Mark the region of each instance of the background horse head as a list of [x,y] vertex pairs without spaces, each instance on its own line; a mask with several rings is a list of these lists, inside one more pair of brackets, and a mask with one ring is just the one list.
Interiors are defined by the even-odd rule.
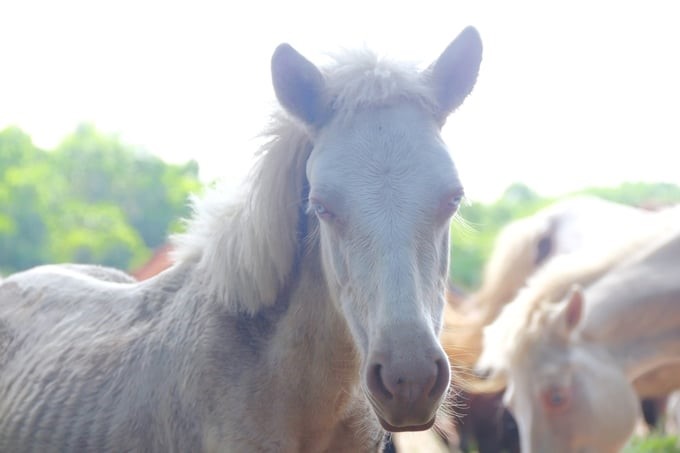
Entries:
[[[678,360],[680,321],[674,309],[680,301],[680,290],[677,280],[679,242],[676,219],[653,228],[645,228],[615,249],[598,257],[587,253],[556,261],[534,279],[485,331],[485,347],[479,365],[493,371],[495,377],[507,384],[504,400],[518,421],[523,451],[575,452],[580,451],[615,452],[623,446],[632,432],[639,411],[638,398],[631,384],[633,380],[658,366]],[[585,286],[585,292],[568,288],[575,283]]]
[[[575,196],[560,200],[528,216],[509,223],[498,234],[490,257],[484,269],[484,276],[481,288],[468,297],[459,297],[446,308],[444,329],[441,337],[443,345],[454,367],[464,371],[473,368],[482,351],[483,328],[494,320],[505,304],[511,302],[531,277],[555,259],[593,249],[602,249],[622,241],[622,235],[630,234],[629,229],[621,229],[620,225],[644,225],[648,222],[653,222],[657,215],[648,211],[591,196]],[[501,402],[502,389],[493,383],[479,382],[475,379],[462,378],[460,384],[467,390],[456,396],[455,408],[462,416],[456,427],[463,444],[476,437],[481,453],[496,451],[501,448],[501,441],[494,444],[493,439],[502,439],[509,450],[517,449],[516,430]],[[478,394],[489,384],[493,394]]]

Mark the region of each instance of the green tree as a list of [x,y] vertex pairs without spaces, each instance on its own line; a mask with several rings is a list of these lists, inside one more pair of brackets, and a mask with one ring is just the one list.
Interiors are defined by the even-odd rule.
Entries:
[[599,187],[586,189],[582,193],[594,195],[613,201],[640,207],[654,209],[676,203],[680,202],[680,186],[668,183],[633,183],[629,182],[616,187]]
[[188,194],[199,190],[198,165],[192,161],[184,165],[167,164],[157,157],[126,146],[116,137],[100,133],[92,125],[81,125],[73,134],[66,138],[56,151],[57,167],[70,182],[71,197],[92,203],[105,202],[120,206],[131,226],[137,230],[148,247],[155,248],[165,242],[169,227],[175,219],[188,215],[186,200]]
[[61,182],[51,171],[48,156],[32,144],[30,137],[17,128],[11,127],[0,132],[0,271],[4,272],[31,267],[45,262],[49,257],[46,247],[48,232],[44,215],[54,204],[61,187]]
[[138,232],[127,222],[124,214],[119,206],[102,203],[94,204],[75,200],[64,203],[59,210],[59,215],[49,217],[52,225],[49,225],[50,236],[47,244],[50,258],[54,262],[66,262],[95,263],[108,266],[121,267],[121,263],[125,263],[125,268],[135,267],[140,265],[150,256],[150,252],[143,242]]
[[49,257],[46,249],[47,233],[47,228],[43,214],[48,210],[49,198],[45,190],[46,186],[41,186],[35,181],[45,182],[45,177],[49,177],[49,172],[44,165],[28,167],[13,167],[5,170],[3,183],[0,187],[0,269],[24,269],[44,262]]
[[20,129],[16,127],[8,127],[0,132],[0,180],[4,179],[6,171],[18,165],[25,165],[34,161],[41,159],[42,152],[35,147],[32,142],[30,137]]
[[65,262],[97,263],[127,269],[136,266],[150,255],[150,249],[162,244],[171,228],[177,228],[177,219],[188,215],[187,196],[199,190],[198,167],[195,162],[179,165],[168,164],[149,154],[123,144],[117,137],[100,133],[91,125],[83,125],[65,139],[55,152],[46,152],[35,147],[27,134],[16,128],[8,128],[0,132],[0,272],[7,273],[46,263]]

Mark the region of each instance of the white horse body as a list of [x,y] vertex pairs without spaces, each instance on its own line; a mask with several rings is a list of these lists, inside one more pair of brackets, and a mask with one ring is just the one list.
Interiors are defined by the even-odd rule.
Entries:
[[489,323],[497,316],[504,304],[513,300],[519,291],[526,283],[528,278],[553,258],[586,250],[609,247],[619,242],[630,233],[628,228],[622,228],[622,225],[638,227],[653,221],[656,213],[592,196],[580,195],[560,200],[529,216],[515,220],[507,225],[500,231],[494,243],[494,249],[484,269],[484,278],[480,288],[463,302],[461,309],[468,312],[481,311],[483,325]]
[[585,292],[587,302],[583,322],[578,331],[584,340],[605,347],[618,365],[631,381],[660,366],[680,360],[680,234],[676,232],[669,237],[664,237],[641,254],[632,258],[632,263],[621,267],[608,274]]
[[0,287],[0,451],[129,451],[162,452],[275,451],[279,452],[376,451],[381,448],[385,431],[423,430],[431,426],[449,384],[449,364],[437,340],[441,325],[448,266],[448,226],[462,195],[462,186],[439,131],[449,113],[459,106],[474,86],[481,58],[481,42],[475,30],[468,27],[424,73],[364,54],[322,72],[288,45],[279,46],[271,62],[276,95],[289,116],[276,116],[268,142],[252,175],[252,186],[247,196],[228,204],[216,194],[200,204],[186,234],[177,238],[177,263],[151,280],[125,284],[63,267],[48,266],[9,276]]
[[610,246],[617,243],[630,233],[629,229],[623,227],[653,220],[656,213],[590,196],[579,196],[560,201],[540,212],[549,230],[554,229],[552,256]]
[[[481,288],[463,301],[445,308],[445,326],[440,338],[453,366],[473,368],[482,353],[483,329],[497,317],[504,305],[511,302],[534,274],[539,273],[554,260],[570,259],[585,252],[613,248],[623,242],[627,242],[632,230],[642,230],[653,227],[668,213],[662,212],[658,213],[588,195],[578,195],[562,199],[528,216],[515,220],[504,227],[497,236],[492,253],[484,269],[484,277]],[[502,448],[501,442],[514,442],[515,431],[509,427],[500,400],[489,396],[473,397],[462,395],[462,408],[458,410],[466,417],[456,427],[465,444],[469,440],[465,437],[478,436],[475,432],[494,433],[478,440],[487,451]],[[472,394],[488,391],[484,382],[468,381],[461,384]],[[645,384],[656,385],[649,379],[645,379]]]
[[454,306],[448,305],[445,312],[445,328],[441,338],[450,359],[458,365],[473,367],[482,351],[482,329],[497,317],[504,305],[512,301],[532,276],[554,259],[591,250],[600,250],[615,247],[631,234],[631,229],[644,229],[658,222],[658,218],[667,214],[649,211],[591,196],[582,195],[563,199],[529,216],[511,222],[499,232],[491,255],[484,269],[484,278],[480,289]]
[[[631,245],[615,256],[623,260],[610,268],[592,262],[570,273],[566,271],[574,266],[565,266],[557,284],[554,276],[543,280],[546,289],[528,287],[485,332],[485,349],[480,360],[481,367],[493,370],[508,383],[504,401],[514,414],[520,429],[522,450],[528,452],[618,452],[632,433],[639,409],[632,381],[657,367],[680,362],[680,245],[680,231],[673,210],[665,214],[670,221],[640,242],[631,237]],[[573,290],[560,305],[534,305],[560,298],[569,282],[585,285],[585,291]],[[503,346],[494,346],[500,341],[506,341]]]

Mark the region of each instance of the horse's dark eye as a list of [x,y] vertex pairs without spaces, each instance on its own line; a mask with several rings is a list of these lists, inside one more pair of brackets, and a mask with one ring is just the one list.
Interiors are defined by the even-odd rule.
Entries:
[[550,403],[553,405],[558,406],[562,404],[563,404],[566,399],[561,393],[557,392],[552,392],[550,396]]
[[462,189],[457,189],[446,196],[446,198],[442,200],[442,210],[444,215],[449,216],[453,215],[457,211],[462,200],[464,196]]
[[312,207],[317,215],[325,215],[329,213],[329,212],[324,206],[320,204],[317,204]]
[[455,195],[449,198],[449,205],[455,209],[457,209],[461,202],[464,196],[462,192],[460,192]]
[[309,209],[318,217],[322,219],[328,220],[332,218],[333,216],[332,212],[322,203],[316,200],[310,200]]
[[535,265],[541,264],[549,255],[551,251],[552,247],[552,238],[548,235],[549,236],[542,237],[539,241],[537,245],[537,255],[535,261]]
[[569,388],[563,387],[551,387],[544,392],[542,396],[543,403],[547,410],[554,412],[558,412],[566,409],[569,405],[571,398],[571,392]]

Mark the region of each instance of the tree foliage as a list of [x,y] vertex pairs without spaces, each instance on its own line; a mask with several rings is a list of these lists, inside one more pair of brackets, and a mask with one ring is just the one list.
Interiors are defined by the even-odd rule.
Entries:
[[189,193],[199,190],[198,167],[195,162],[179,165],[168,164],[156,157],[124,144],[115,136],[103,134],[90,125],[82,125],[53,151],[47,152],[34,146],[29,136],[17,128],[8,128],[0,132],[0,272],[7,273],[46,263],[59,262],[97,263],[127,269],[140,264],[150,255],[150,250],[164,243],[170,228],[176,225],[176,219],[187,215],[186,199]]

